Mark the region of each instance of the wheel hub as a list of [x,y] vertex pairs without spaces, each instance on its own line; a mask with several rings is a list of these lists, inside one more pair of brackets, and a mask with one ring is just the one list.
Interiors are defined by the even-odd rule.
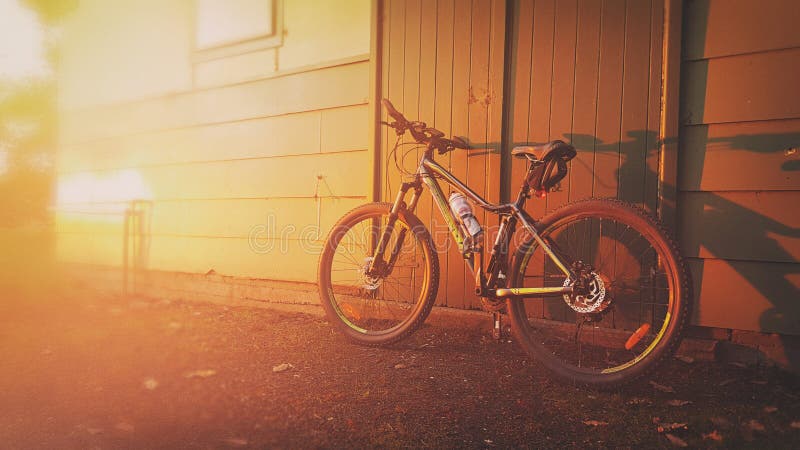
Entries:
[[577,277],[577,280],[565,279],[563,286],[568,287],[573,287],[573,292],[564,295],[563,297],[568,306],[579,313],[599,313],[606,309],[610,304],[610,299],[606,294],[606,285],[601,276],[594,272],[590,266],[579,264],[573,265],[573,270]]
[[368,291],[375,291],[381,284],[383,280],[381,277],[372,275],[368,273],[370,266],[373,260],[373,257],[366,257],[364,263],[362,267],[358,269],[358,273],[361,275],[363,283],[361,287]]

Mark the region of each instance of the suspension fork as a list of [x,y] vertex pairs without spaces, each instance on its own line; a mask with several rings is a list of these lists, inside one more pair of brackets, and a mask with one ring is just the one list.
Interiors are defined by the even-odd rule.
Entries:
[[[408,229],[404,227],[400,230],[397,241],[395,243],[392,249],[389,260],[386,265],[386,274],[391,273],[396,262],[405,239]],[[416,207],[422,192],[422,188],[420,183],[417,181],[413,183],[410,183],[414,190],[411,200],[406,209],[407,212],[413,213]]]
[[[390,273],[396,261],[408,230],[405,228],[401,229],[397,240],[391,250],[389,261],[384,263],[383,258],[400,211],[402,209],[413,213],[416,206],[421,195],[422,189],[420,181],[418,179],[412,182],[403,182],[390,212],[386,227],[381,235],[367,271],[370,274],[375,274],[377,270],[382,271],[387,274]],[[410,204],[406,206],[404,200],[407,193],[412,187],[414,190]]]

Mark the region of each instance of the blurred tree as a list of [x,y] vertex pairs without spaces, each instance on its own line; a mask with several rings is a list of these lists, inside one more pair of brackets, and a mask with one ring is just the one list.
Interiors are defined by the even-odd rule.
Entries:
[[22,0],[21,4],[36,12],[45,25],[52,25],[57,23],[67,14],[77,8],[80,0]]
[[16,226],[30,224],[43,224],[48,222],[48,207],[51,202],[52,185],[54,180],[52,162],[55,144],[56,116],[54,104],[55,86],[51,80],[40,81],[8,82],[0,84],[0,154],[0,205],[2,212],[0,216],[0,226]]
[[[42,225],[50,222],[49,205],[51,204],[54,178],[53,160],[55,152],[57,123],[56,104],[56,83],[53,77],[45,79],[0,80],[0,227],[12,227],[35,224]],[[20,4],[36,12],[45,28],[45,33],[54,28],[65,15],[77,7],[78,0],[21,0]],[[51,66],[55,64],[57,57],[52,39],[48,39],[47,59]]]

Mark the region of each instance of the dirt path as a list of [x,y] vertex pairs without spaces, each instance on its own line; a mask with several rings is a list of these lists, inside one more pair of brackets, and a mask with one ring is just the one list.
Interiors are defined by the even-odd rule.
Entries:
[[[616,393],[600,393],[554,383],[512,343],[491,341],[483,332],[427,326],[404,344],[379,350],[347,344],[324,320],[308,315],[257,308],[122,299],[79,295],[51,297],[49,304],[3,301],[0,322],[0,442],[7,448],[69,448],[374,447],[556,448],[561,447],[672,447],[667,433],[693,447],[800,448],[800,384],[796,378],[766,370],[674,360],[654,380],[676,392],[661,392],[646,382]],[[285,363],[292,367],[276,373],[273,368]]]

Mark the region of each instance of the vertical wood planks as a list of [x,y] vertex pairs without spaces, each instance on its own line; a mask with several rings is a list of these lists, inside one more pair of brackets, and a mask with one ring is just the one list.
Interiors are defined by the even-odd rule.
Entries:
[[661,115],[661,91],[664,9],[663,0],[651,0],[651,20],[650,59],[647,122],[647,134],[645,148],[647,153],[646,158],[644,197],[645,206],[650,212],[655,213],[658,202],[659,162],[659,152],[658,133]]
[[631,1],[626,4],[625,47],[623,65],[623,98],[621,116],[620,162],[618,170],[618,195],[621,199],[642,205],[644,201],[644,186],[646,163],[648,134],[647,127],[648,97],[650,65],[650,2],[642,1]]
[[593,197],[617,197],[620,139],[622,134],[621,125],[621,115],[623,90],[624,52],[625,39],[625,2],[621,0],[605,0],[603,4],[599,70],[599,82],[596,130],[597,143],[595,148]]
[[[437,70],[438,66],[437,55],[437,13],[436,2],[429,1],[422,4],[420,31],[421,42],[419,64],[420,80],[419,103],[419,118],[432,126],[435,119],[435,110],[437,99]],[[416,211],[417,215],[433,234],[436,229],[434,217],[438,214],[434,212],[432,196],[427,193],[419,201]],[[447,291],[445,277],[439,276],[439,289],[437,293],[437,304],[444,305]],[[446,258],[439,254],[440,273],[446,273]],[[417,151],[413,162],[416,163],[422,155],[422,151]]]
[[[505,20],[506,4],[504,0],[491,0],[491,24],[489,37],[490,41],[488,87],[491,100],[488,102],[487,133],[487,140],[491,146],[491,151],[488,155],[487,164],[487,183],[486,200],[497,204],[500,200],[501,184],[501,137],[504,99],[503,92],[505,33]],[[498,222],[493,219],[489,225],[493,225]]]
[[569,140],[577,151],[577,156],[570,164],[569,201],[591,197],[592,192],[597,110],[599,61],[600,57],[598,50],[600,42],[602,0],[582,0],[578,6],[574,97],[573,126]]
[[[436,88],[437,92],[434,113],[434,126],[447,135],[451,135],[454,64],[454,0],[437,0],[437,21]],[[460,287],[463,278],[462,271],[463,262],[460,254],[452,249],[453,242],[447,231],[447,225],[441,217],[438,207],[434,205],[432,209],[432,232],[440,260],[440,268],[443,280],[439,287],[445,291],[439,293],[439,297],[448,306],[451,302],[451,296],[456,294],[451,292],[450,287],[457,278]],[[451,155],[447,155],[446,159],[442,158],[442,163],[446,167],[450,166]]]
[[[533,143],[544,143],[550,140],[550,129],[553,59],[555,23],[555,0],[540,0],[535,2],[533,29],[533,39],[531,71],[530,110],[528,140]],[[543,215],[545,211],[545,201],[534,199],[528,203],[527,209],[535,218]]]
[[[549,140],[559,139],[568,141],[573,125],[575,74],[577,34],[577,0],[559,0],[556,5],[554,38],[553,67],[551,94],[551,117],[549,127]],[[550,193],[547,197],[546,205],[548,210],[552,210],[567,202],[570,186],[568,177],[561,181],[561,188]]]
[[[488,81],[490,42],[488,38],[491,26],[490,17],[491,0],[474,0],[472,6],[472,18],[471,37],[472,45],[470,53],[470,77],[468,90],[469,130],[468,134],[473,144],[472,149],[467,152],[467,173],[466,184],[471,187],[485,198],[487,186],[486,181],[488,177],[487,166],[489,147],[487,137],[488,103],[491,94],[488,90]],[[474,294],[474,282],[468,271],[465,280],[465,294],[470,308],[479,308],[479,300]],[[486,228],[486,212],[477,208],[474,212],[479,222]]]
[[[406,2],[399,0],[391,0],[387,8],[389,12],[388,25],[390,34],[389,39],[389,57],[385,59],[388,70],[387,82],[388,88],[384,97],[390,99],[398,108],[404,98],[405,51],[406,29],[405,25],[406,15]],[[387,142],[384,166],[386,171],[384,178],[383,197],[385,201],[393,201],[400,185],[401,179],[400,175],[395,168],[392,158],[388,153],[392,150],[396,138],[393,130],[387,128]]]
[[[528,140],[530,105],[531,69],[533,33],[534,0],[520,0],[518,4],[518,10],[515,16],[515,28],[512,57],[514,61],[507,63],[512,65],[513,86],[509,87],[510,95],[504,100],[512,103],[512,112],[509,117],[511,130],[511,141],[509,151],[515,146],[526,144]],[[510,180],[505,180],[509,184],[510,200],[514,200],[527,169],[527,162],[520,158],[512,158],[510,175]]]
[[[398,106],[409,118],[425,121],[449,135],[466,136],[477,149],[470,152],[458,151],[436,159],[487,200],[497,203],[502,186],[513,200],[526,172],[525,160],[511,160],[508,179],[500,179],[501,153],[517,145],[544,143],[557,138],[573,143],[579,154],[570,164],[569,177],[562,182],[562,190],[550,194],[546,200],[531,199],[526,208],[535,218],[567,202],[588,197],[622,197],[654,209],[658,193],[658,148],[655,135],[660,119],[661,58],[663,31],[663,0],[515,0],[512,30],[506,30],[506,2],[499,0],[387,0],[388,58],[384,56],[385,87],[393,98],[403,98]],[[463,266],[463,259],[451,241],[450,250],[440,255],[443,277],[439,304],[467,308],[478,307],[471,275]],[[428,196],[419,206],[418,213],[430,228],[438,246],[447,246],[446,227]],[[478,218],[488,229],[496,224],[495,217],[478,210]],[[508,125],[510,141],[501,149],[501,128]],[[511,61],[504,61],[505,39],[512,39],[510,51]],[[509,124],[502,124],[503,102],[508,102]],[[503,85],[505,70],[511,70],[508,87]],[[393,191],[400,184],[393,174]],[[383,142],[391,145],[391,137]]]

